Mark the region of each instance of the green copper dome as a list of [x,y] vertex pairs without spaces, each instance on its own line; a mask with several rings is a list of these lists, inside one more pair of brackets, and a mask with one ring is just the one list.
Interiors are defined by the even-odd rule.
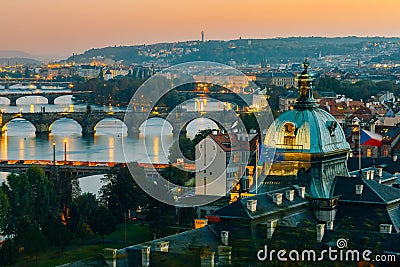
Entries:
[[350,147],[346,140],[344,132],[334,117],[327,112],[319,108],[315,107],[314,108],[289,110],[278,117],[275,121],[275,137],[272,138],[278,151],[282,150],[295,151],[304,153],[319,154],[325,154],[336,153],[340,151],[348,151]]
[[287,111],[279,116],[274,122],[275,126],[268,129],[263,146],[267,147],[275,147],[275,156],[271,167],[266,175],[263,187],[265,191],[269,191],[291,185],[298,185],[306,187],[306,192],[313,198],[327,198],[331,197],[331,190],[333,181],[336,176],[348,176],[347,163],[347,157],[350,147],[346,140],[344,132],[334,117],[327,112],[319,108],[313,97],[313,88],[314,78],[307,70],[309,66],[307,58],[303,64],[304,70],[297,78],[299,93],[299,97],[291,110]]

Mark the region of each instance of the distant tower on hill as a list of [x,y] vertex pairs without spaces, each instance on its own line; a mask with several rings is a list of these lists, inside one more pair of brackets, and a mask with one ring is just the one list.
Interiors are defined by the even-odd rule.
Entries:
[[202,31],[201,34],[201,41],[204,42],[205,41],[204,38],[204,31]]

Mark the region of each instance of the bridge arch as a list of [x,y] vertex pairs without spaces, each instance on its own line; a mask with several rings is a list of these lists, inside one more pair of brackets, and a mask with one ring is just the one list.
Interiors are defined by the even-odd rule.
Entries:
[[[173,122],[172,122],[163,116],[156,114],[152,114],[152,116],[150,116],[146,119],[140,122],[140,125],[138,122],[138,128],[139,132],[145,132],[147,127],[151,128],[152,127],[156,127],[161,129],[163,134],[164,133],[168,133],[169,134],[173,132],[174,126]],[[161,123],[162,121],[162,128],[157,124]]]
[[56,118],[49,123],[48,128],[48,132],[51,132],[54,125],[57,123],[64,121],[71,121],[80,126],[79,134],[80,133],[82,133],[84,127],[83,127],[82,123],[78,120],[71,116],[61,116],[63,117]]
[[[1,131],[2,133],[8,130],[8,125],[14,121],[23,120],[29,122],[30,124],[33,128],[36,133],[36,127],[35,123],[21,116],[19,117],[14,117],[9,119],[5,121],[3,121],[3,123],[1,127]],[[24,132],[28,131],[26,130],[28,129],[24,128]]]
[[59,100],[61,98],[68,96],[68,97],[72,97],[73,95],[72,91],[71,94],[60,95],[52,97],[47,96],[46,98],[48,99],[48,104],[55,104],[56,100]]
[[[221,129],[222,126],[218,124],[219,123],[209,118],[203,117],[198,117],[200,118],[196,118],[190,121],[184,125],[184,131],[192,138],[196,135],[199,130],[203,130],[208,128],[213,129]],[[198,124],[201,124],[205,127],[197,127]]]
[[117,133],[118,135],[121,134],[126,134],[128,130],[128,127],[126,123],[122,119],[115,116],[109,116],[111,117],[102,118],[98,120],[94,123],[94,130],[97,134],[98,132],[98,126],[100,126],[105,123],[107,123],[111,128],[112,124],[114,124],[114,128],[116,127],[120,128],[120,132],[118,129]]
[[10,105],[14,105],[12,104],[15,100],[15,105],[21,104],[21,100],[22,102],[26,99],[30,99],[35,98],[41,101],[37,101],[37,103],[31,103],[34,104],[47,104],[49,103],[49,99],[44,96],[40,95],[20,95],[20,96],[12,98],[8,98],[10,99]]
[[10,105],[11,101],[10,99],[4,96],[0,96],[0,104],[3,104],[4,102],[4,105]]

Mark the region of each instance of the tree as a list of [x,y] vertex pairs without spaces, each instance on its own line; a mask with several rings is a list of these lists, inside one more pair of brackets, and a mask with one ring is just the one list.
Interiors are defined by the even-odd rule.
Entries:
[[1,188],[0,189],[0,229],[2,229],[5,227],[7,218],[9,211],[9,207],[10,209],[8,198]]
[[177,143],[177,140],[173,143],[169,149],[169,162],[174,163],[175,163],[178,158],[182,158],[182,154],[186,159],[190,160],[194,160],[195,156],[194,144],[190,139],[185,136],[180,136]]
[[246,129],[247,133],[249,133],[252,128],[258,132],[260,132],[259,125],[257,119],[254,114],[255,113],[246,114],[246,113],[240,115],[240,119],[241,119]]
[[58,216],[59,206],[58,196],[55,192],[53,184],[45,175],[44,170],[37,166],[34,166],[29,168],[27,172],[27,176],[29,180],[31,188],[30,192],[31,196],[32,203],[31,211],[32,209],[31,218],[32,220],[38,223],[42,226],[49,218]]
[[98,205],[98,201],[96,197],[97,196],[92,193],[86,192],[81,195],[75,199],[74,200],[78,208],[80,217],[83,221],[83,222],[87,222],[92,212],[96,209]]
[[20,219],[25,216],[31,216],[31,212],[32,202],[30,191],[30,184],[27,175],[23,173],[21,174],[15,174],[13,173],[7,177],[7,184],[3,183],[2,185],[2,189],[6,194],[8,196],[10,208],[9,214],[7,219],[9,223],[7,224],[6,233],[12,234],[16,232]]
[[170,165],[162,171],[161,174],[164,178],[165,179],[177,185],[184,186],[186,181],[190,180],[189,179],[189,177],[188,172],[185,171],[175,167],[171,165]]
[[28,255],[33,255],[37,256],[39,252],[44,252],[47,248],[47,243],[45,237],[41,231],[38,224],[32,223],[28,217],[25,217],[20,220],[20,222],[18,226],[16,240],[18,245],[24,247],[24,252]]
[[166,95],[163,96],[159,103],[159,105],[167,107],[170,112],[172,110],[180,104],[183,103],[186,99],[185,97],[181,95],[174,89],[174,90],[169,91]]
[[89,219],[89,224],[91,228],[94,232],[99,234],[102,235],[103,239],[103,244],[104,242],[104,235],[108,235],[115,231],[116,229],[116,220],[114,216],[107,207],[101,206],[99,206],[94,210]]
[[104,184],[100,190],[100,200],[104,206],[107,206],[116,218],[118,222],[122,222],[128,210],[136,210],[137,207],[146,205],[147,201],[146,195],[138,185],[132,175],[137,179],[145,179],[144,176],[143,169],[136,164],[131,166],[132,176],[127,167],[117,167],[108,174],[101,180]]
[[7,226],[5,230],[8,234],[18,234],[19,223],[23,220],[27,220],[34,224],[38,224],[40,228],[43,228],[49,220],[53,220],[60,217],[60,207],[58,195],[55,192],[52,181],[46,178],[43,170],[38,167],[32,167],[28,169],[27,173],[16,174],[12,174],[7,177],[7,184],[3,183],[2,188],[3,192],[7,195],[10,207],[7,219]]
[[18,252],[18,248],[15,244],[14,240],[12,239],[7,239],[3,245],[0,249],[0,266],[8,266],[15,265],[17,260]]
[[210,134],[211,134],[213,130],[217,130],[215,129],[208,129],[210,128],[202,130],[201,130],[197,132],[192,141],[194,145],[194,146],[198,144],[199,142],[205,138]]

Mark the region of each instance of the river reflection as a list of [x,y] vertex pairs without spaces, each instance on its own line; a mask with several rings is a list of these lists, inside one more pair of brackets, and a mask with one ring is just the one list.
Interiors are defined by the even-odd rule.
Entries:
[[[131,161],[161,163],[168,163],[168,150],[173,141],[172,127],[161,118],[153,118],[143,123],[138,136],[127,137],[127,128],[121,121],[114,119],[106,119],[97,124],[95,136],[81,136],[81,126],[72,119],[63,118],[58,120],[52,125],[50,135],[36,138],[34,126],[28,121],[21,119],[16,119],[7,124],[7,131],[0,138],[0,160],[12,159],[31,160],[53,160],[53,142],[56,147],[56,160],[64,160],[64,141],[66,141],[66,152],[68,160],[84,161],[125,162],[124,153],[125,151],[127,159]],[[70,97],[64,96],[56,100],[56,105],[46,105],[46,99],[39,97],[32,97],[19,99],[16,107],[8,107],[6,99],[0,99],[0,107],[8,112],[18,112],[22,109],[24,113],[30,110],[36,112],[40,111],[40,107],[44,106],[47,111],[59,111],[72,109],[76,111],[84,111],[87,107],[82,104],[74,105]],[[200,118],[190,123],[187,127],[187,137],[193,137],[199,129],[216,128],[215,123],[207,119]],[[80,180],[83,191],[97,192],[99,186],[99,176]],[[5,178],[7,174],[0,172],[0,180]],[[140,149],[145,141],[147,152]],[[107,110],[111,107],[96,107],[92,109],[102,109]],[[122,149],[122,139],[124,143],[125,150]],[[124,109],[113,108],[115,111]]]

